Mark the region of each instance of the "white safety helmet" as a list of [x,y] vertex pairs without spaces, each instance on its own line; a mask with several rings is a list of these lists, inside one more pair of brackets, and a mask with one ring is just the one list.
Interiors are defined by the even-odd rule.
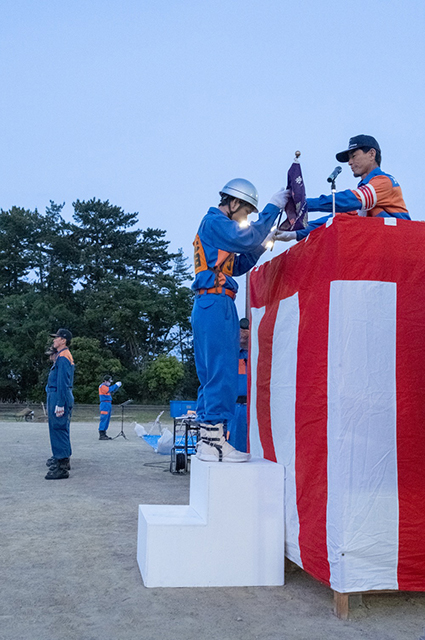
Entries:
[[255,207],[255,212],[258,212],[257,205],[258,207],[258,193],[256,188],[250,181],[243,179],[233,179],[226,184],[220,192],[221,196],[225,194],[239,199]]

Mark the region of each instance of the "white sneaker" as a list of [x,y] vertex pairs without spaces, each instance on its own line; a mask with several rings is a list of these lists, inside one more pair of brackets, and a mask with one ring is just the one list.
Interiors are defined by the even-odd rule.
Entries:
[[196,456],[200,460],[208,462],[227,462],[231,463],[246,462],[250,460],[251,454],[238,451],[226,441],[224,436],[223,423],[213,425],[200,425],[201,432],[199,441],[197,445]]

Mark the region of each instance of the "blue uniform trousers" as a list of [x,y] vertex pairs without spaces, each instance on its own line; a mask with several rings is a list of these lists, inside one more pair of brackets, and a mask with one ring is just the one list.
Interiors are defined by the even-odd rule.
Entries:
[[57,394],[55,391],[47,392],[47,406],[49,431],[52,453],[54,458],[59,459],[69,458],[72,454],[70,439],[70,425],[73,403],[73,396],[70,390],[67,396],[67,400],[64,407],[65,411],[63,416],[59,418],[54,413],[57,402]]
[[247,404],[237,403],[236,405],[234,418],[228,426],[229,436],[228,441],[236,450],[243,452],[247,452]]
[[111,402],[100,402],[100,414],[99,431],[106,432],[109,426],[111,414]]
[[196,295],[191,318],[194,341],[195,362],[200,385],[198,390],[197,413],[200,422],[215,424],[221,422],[226,423],[233,418],[238,391],[239,326],[239,321],[234,301],[223,292],[222,294],[210,294]]

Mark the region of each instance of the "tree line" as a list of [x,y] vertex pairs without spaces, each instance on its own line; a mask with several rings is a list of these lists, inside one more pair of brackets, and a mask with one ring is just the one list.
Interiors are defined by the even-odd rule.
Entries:
[[114,396],[119,402],[129,398],[142,403],[163,403],[172,398],[190,399],[195,397],[198,383],[194,363],[190,318],[193,295],[186,283],[192,279],[182,250],[172,254],[163,229],[137,229],[137,213],[126,213],[121,207],[96,199],[85,201],[75,200],[72,223],[62,217],[63,205],[51,201],[44,214],[16,207],[0,212],[0,401],[42,401],[45,397],[44,389],[50,365],[45,352],[51,341],[47,336],[61,327],[69,328],[74,336],[71,350],[76,364],[74,392],[76,402],[88,403],[97,402],[97,387],[106,373],[123,382],[123,387]]

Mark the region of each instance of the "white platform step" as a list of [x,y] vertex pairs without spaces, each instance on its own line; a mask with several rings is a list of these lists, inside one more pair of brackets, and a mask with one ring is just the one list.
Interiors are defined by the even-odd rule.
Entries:
[[190,494],[190,505],[139,505],[139,513],[137,559],[145,587],[263,586],[284,585],[284,470],[283,466],[256,457],[247,463],[227,464],[201,462],[193,455],[191,461]]

